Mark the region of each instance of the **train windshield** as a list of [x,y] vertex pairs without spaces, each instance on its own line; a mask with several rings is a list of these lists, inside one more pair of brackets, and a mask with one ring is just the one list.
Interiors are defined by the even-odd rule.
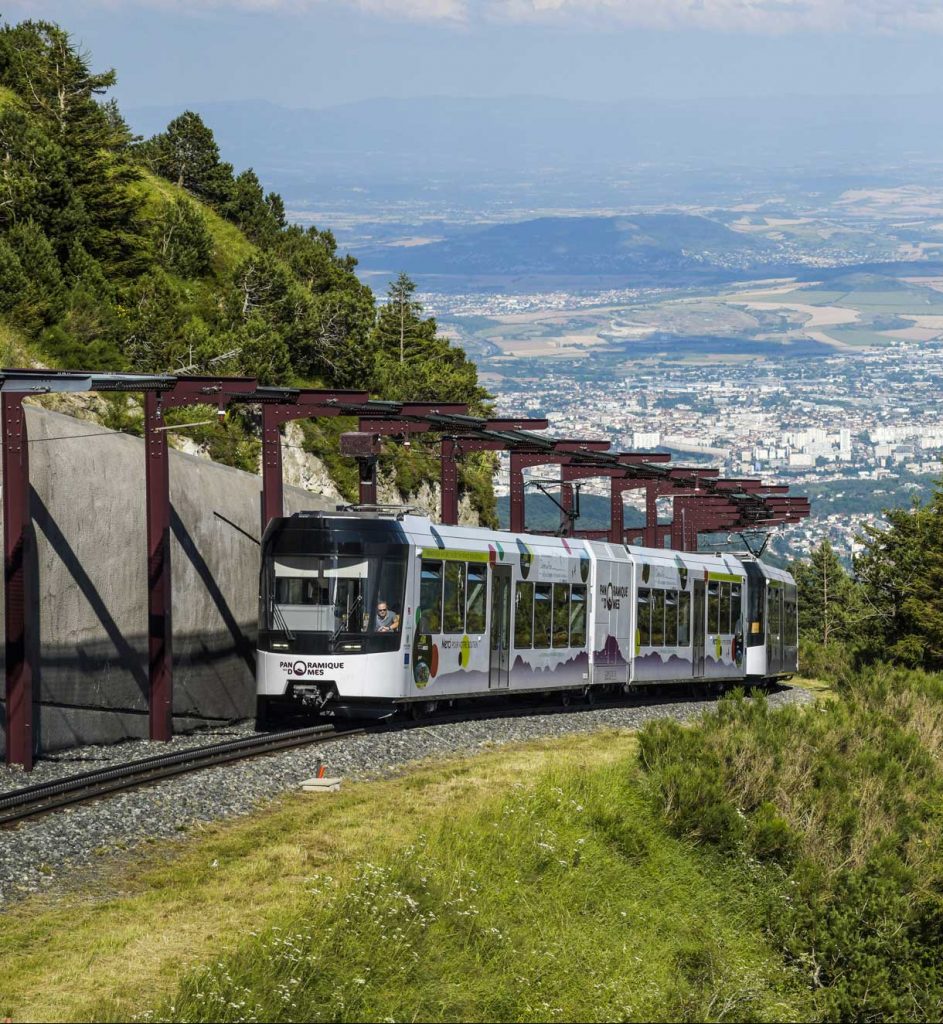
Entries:
[[298,632],[325,634],[332,636],[399,632],[401,623],[408,551],[404,548],[380,557],[373,555],[301,555],[276,553],[268,559],[263,577],[262,630],[290,634]]

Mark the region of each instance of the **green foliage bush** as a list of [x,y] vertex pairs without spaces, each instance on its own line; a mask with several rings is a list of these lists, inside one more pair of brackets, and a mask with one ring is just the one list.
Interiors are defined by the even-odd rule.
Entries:
[[764,865],[770,890],[766,927],[792,961],[806,972],[825,1020],[935,1020],[943,1014],[943,963],[939,955],[943,924],[943,677],[878,665],[851,678],[841,698],[804,711],[793,706],[772,712],[763,699],[728,698],[692,729],[665,722],[650,723],[640,735],[640,758],[648,776],[650,791],[671,829],[681,836],[716,847],[747,865]]

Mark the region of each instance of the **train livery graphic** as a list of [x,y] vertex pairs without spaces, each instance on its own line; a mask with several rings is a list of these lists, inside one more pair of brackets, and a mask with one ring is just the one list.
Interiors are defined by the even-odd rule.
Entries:
[[750,556],[686,553],[575,539],[433,525],[428,518],[404,512],[350,510],[302,513],[272,520],[263,536],[257,676],[258,716],[268,722],[298,703],[342,715],[384,716],[412,703],[422,706],[501,692],[584,692],[693,681],[759,681],[786,677],[797,671],[797,593],[793,577]]

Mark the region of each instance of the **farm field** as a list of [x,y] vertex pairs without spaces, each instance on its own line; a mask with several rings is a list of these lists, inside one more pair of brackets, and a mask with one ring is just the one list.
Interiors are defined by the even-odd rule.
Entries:
[[835,281],[810,283],[776,281],[715,294],[677,295],[619,304],[582,305],[572,309],[501,313],[475,316],[447,315],[440,317],[443,326],[483,367],[501,371],[519,359],[592,359],[616,355],[629,362],[663,359],[703,362],[737,362],[747,358],[799,358],[840,353],[846,355],[903,341],[925,343],[943,338],[943,295],[937,278],[904,278],[848,273],[838,288]]

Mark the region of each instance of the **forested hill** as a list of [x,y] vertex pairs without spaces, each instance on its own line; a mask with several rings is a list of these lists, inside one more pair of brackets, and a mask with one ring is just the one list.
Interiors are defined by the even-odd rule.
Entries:
[[[96,71],[61,26],[33,21],[0,26],[0,337],[5,365],[30,359],[54,366],[107,370],[252,375],[265,384],[356,387],[393,399],[468,401],[475,410],[485,410],[489,396],[478,385],[475,365],[437,333],[435,320],[423,317],[408,278],[399,277],[382,305],[354,273],[355,260],[338,252],[332,232],[287,224],[282,197],[266,189],[251,168],[238,172],[221,158],[212,131],[195,113],[183,112],[150,140],[134,139],[108,91],[116,73]],[[199,434],[216,459],[255,469],[257,445],[251,413],[242,413]],[[411,452],[391,454],[403,488],[435,473],[434,461],[416,445]],[[490,461],[470,461],[465,479],[478,509],[491,518]],[[305,445],[332,464],[335,434],[347,424],[306,428]],[[135,430],[137,413],[122,401],[112,403],[112,425]],[[353,473],[335,459],[332,466],[343,491],[353,489]]]

